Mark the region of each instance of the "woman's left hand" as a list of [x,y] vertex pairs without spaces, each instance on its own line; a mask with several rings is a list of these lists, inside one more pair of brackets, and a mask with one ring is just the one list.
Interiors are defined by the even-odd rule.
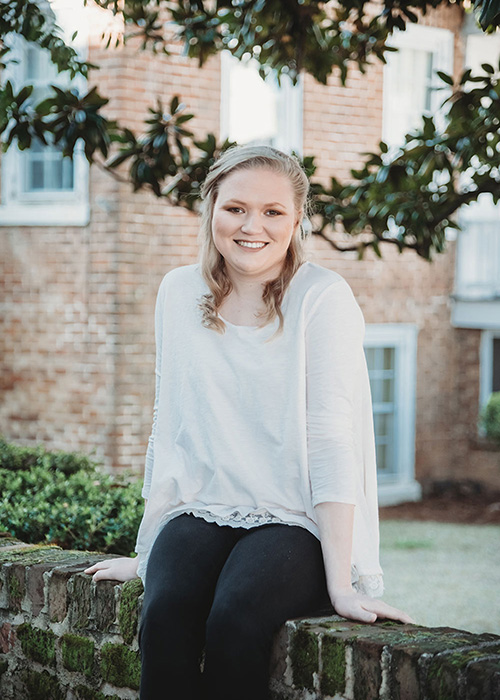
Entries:
[[414,620],[406,613],[394,607],[379,599],[368,596],[357,592],[352,589],[331,594],[331,600],[337,614],[343,617],[364,622],[371,623],[375,622],[379,618],[386,618],[400,621],[409,624],[416,624]]

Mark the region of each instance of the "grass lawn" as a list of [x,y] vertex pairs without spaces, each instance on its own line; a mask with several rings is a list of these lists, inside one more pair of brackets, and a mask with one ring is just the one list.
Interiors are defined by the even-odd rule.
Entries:
[[385,587],[384,600],[392,605],[406,611],[421,625],[452,627],[477,632],[491,632],[500,635],[500,525],[477,525],[422,521],[382,520],[380,524],[381,548],[381,564],[384,571]]

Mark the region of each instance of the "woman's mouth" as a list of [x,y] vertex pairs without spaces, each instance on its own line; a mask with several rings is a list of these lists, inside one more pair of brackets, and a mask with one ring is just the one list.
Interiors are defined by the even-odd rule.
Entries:
[[241,247],[249,249],[258,250],[259,250],[265,247],[268,243],[266,242],[258,242],[260,241],[252,242],[240,240],[235,240],[236,243]]

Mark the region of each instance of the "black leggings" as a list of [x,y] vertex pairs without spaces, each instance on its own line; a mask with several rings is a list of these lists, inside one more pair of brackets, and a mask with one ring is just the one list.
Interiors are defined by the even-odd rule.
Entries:
[[[287,619],[334,613],[328,596],[320,541],[302,526],[279,524],[260,525],[250,529],[217,525],[187,513],[172,519],[163,527],[152,548],[147,568],[145,592],[139,634],[142,665],[140,700],[264,700],[268,698],[270,656],[274,634]],[[205,652],[202,674],[200,667],[203,648]]]

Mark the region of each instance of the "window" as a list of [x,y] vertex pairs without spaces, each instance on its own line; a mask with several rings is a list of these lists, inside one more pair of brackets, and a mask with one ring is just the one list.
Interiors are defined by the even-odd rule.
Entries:
[[492,392],[500,392],[500,327],[496,330],[484,330],[481,335],[480,358],[480,408],[485,406]]
[[387,63],[384,68],[383,115],[383,139],[389,146],[396,147],[404,144],[406,133],[420,126],[423,114],[436,116],[438,126],[444,122],[444,115],[439,109],[449,92],[436,74],[437,70],[452,74],[453,70],[453,34],[449,30],[408,24],[405,32],[395,31],[388,43],[399,50],[387,54]]
[[365,351],[369,374],[372,397],[380,503],[386,505],[403,500],[414,500],[419,498],[421,493],[420,487],[414,478],[415,419],[416,365],[417,326],[411,324],[368,324],[366,328],[365,341]]
[[500,207],[494,205],[490,194],[479,195],[478,201],[461,207],[459,213],[459,221],[462,228],[458,237],[457,244],[455,291],[460,299],[479,300],[494,299],[500,297],[500,238],[499,234],[500,220]]
[[[89,218],[88,191],[88,166],[79,143],[73,160],[63,157],[59,145],[47,145],[35,140],[29,150],[21,151],[13,144],[1,158],[2,176],[2,191],[0,209],[0,225],[85,225]],[[51,84],[81,92],[85,91],[85,80],[81,77],[76,78],[70,83],[67,73],[59,73],[52,63],[48,52],[20,37],[11,38],[12,57],[16,62],[9,63],[5,71],[4,80],[10,79],[17,92],[24,84],[32,84],[34,89],[30,99],[35,105],[50,93]],[[75,10],[75,3],[71,4],[64,0],[50,3],[57,13],[57,22],[68,30],[72,22],[75,27],[75,18],[69,10]],[[83,41],[82,23],[78,22],[78,41]]]
[[240,144],[265,143],[287,152],[294,150],[299,155],[302,151],[302,76],[295,87],[287,76],[281,76],[281,88],[271,75],[264,81],[258,74],[259,63],[254,59],[238,61],[229,51],[222,51],[221,58],[222,83],[221,88],[221,139],[227,138]]

